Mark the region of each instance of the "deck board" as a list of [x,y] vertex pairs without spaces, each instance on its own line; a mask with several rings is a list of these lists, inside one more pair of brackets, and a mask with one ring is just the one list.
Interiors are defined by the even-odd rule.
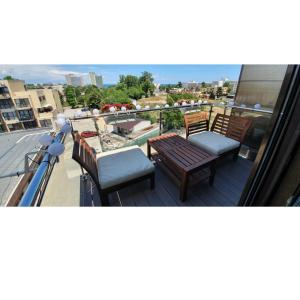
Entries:
[[[156,169],[156,185],[154,190],[150,190],[150,183],[147,181],[138,183],[123,189],[118,192],[121,201],[123,206],[233,206],[237,205],[239,199],[250,173],[252,165],[251,161],[239,157],[235,163],[232,159],[226,159],[218,165],[213,186],[209,186],[208,179],[188,188],[188,194],[187,201],[183,202],[179,201],[179,188],[158,166]],[[99,205],[100,201],[97,191],[94,188],[91,195],[90,190],[90,182],[83,182],[80,187],[84,190],[81,194],[85,198],[80,202],[85,206]],[[112,193],[109,197],[111,206],[120,206],[120,204],[117,193]]]

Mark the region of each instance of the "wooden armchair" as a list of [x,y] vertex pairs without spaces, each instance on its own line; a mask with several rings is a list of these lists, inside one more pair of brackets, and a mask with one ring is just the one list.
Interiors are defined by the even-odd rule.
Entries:
[[236,159],[238,155],[241,145],[249,128],[251,125],[252,121],[246,118],[235,116],[230,116],[222,114],[217,114],[215,118],[211,127],[210,131],[201,132],[188,136],[188,140],[193,144],[212,154],[220,156],[224,156],[230,154],[234,154],[234,159]]
[[196,112],[198,113],[185,114],[184,116],[184,120],[186,131],[186,139],[187,139],[189,135],[209,130],[209,125],[207,117],[207,112]]
[[146,156],[139,147],[135,146],[123,148],[109,152],[105,152],[99,155],[96,155],[94,149],[88,145],[84,138],[80,137],[80,133],[73,133],[74,142],[72,158],[80,164],[81,168],[86,170],[91,177],[95,184],[99,193],[101,202],[103,206],[109,206],[108,194],[119,190],[134,183],[145,180],[150,179],[150,185],[151,189],[154,189],[155,183],[155,169],[153,164]]

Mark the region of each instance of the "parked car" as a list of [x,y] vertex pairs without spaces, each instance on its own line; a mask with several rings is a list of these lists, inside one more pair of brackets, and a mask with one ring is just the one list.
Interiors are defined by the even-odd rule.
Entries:
[[95,131],[83,131],[80,135],[82,136],[80,137],[87,138],[97,136],[98,136],[98,133]]

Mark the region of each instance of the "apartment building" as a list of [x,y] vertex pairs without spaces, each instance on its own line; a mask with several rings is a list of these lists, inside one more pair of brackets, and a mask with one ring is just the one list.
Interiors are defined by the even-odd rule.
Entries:
[[23,80],[0,80],[0,132],[7,132],[38,127],[50,127],[54,125],[54,118],[58,112],[63,111],[58,91],[54,89],[38,89],[26,90]]
[[92,84],[98,87],[99,88],[103,88],[103,79],[101,75],[97,75],[95,72],[91,72],[89,73],[91,84]]
[[67,84],[67,85],[76,86],[74,87],[79,86],[84,86],[84,82],[82,76],[78,76],[74,74],[69,74],[65,75],[65,76]]

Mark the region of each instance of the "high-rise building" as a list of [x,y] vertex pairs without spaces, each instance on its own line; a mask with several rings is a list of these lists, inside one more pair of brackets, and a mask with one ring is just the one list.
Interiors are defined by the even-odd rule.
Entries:
[[25,90],[24,81],[20,80],[0,80],[0,132],[8,132],[16,130],[33,128],[38,127],[50,127],[54,126],[54,118],[57,113],[63,111],[58,90],[54,89],[33,89]]
[[103,79],[101,75],[96,75],[96,73],[95,72],[91,72],[89,73],[91,84],[97,86],[99,88],[103,88]]
[[80,76],[73,74],[69,74],[65,75],[66,80],[68,85],[75,86],[75,87],[78,86],[83,86],[84,84],[82,76]]

